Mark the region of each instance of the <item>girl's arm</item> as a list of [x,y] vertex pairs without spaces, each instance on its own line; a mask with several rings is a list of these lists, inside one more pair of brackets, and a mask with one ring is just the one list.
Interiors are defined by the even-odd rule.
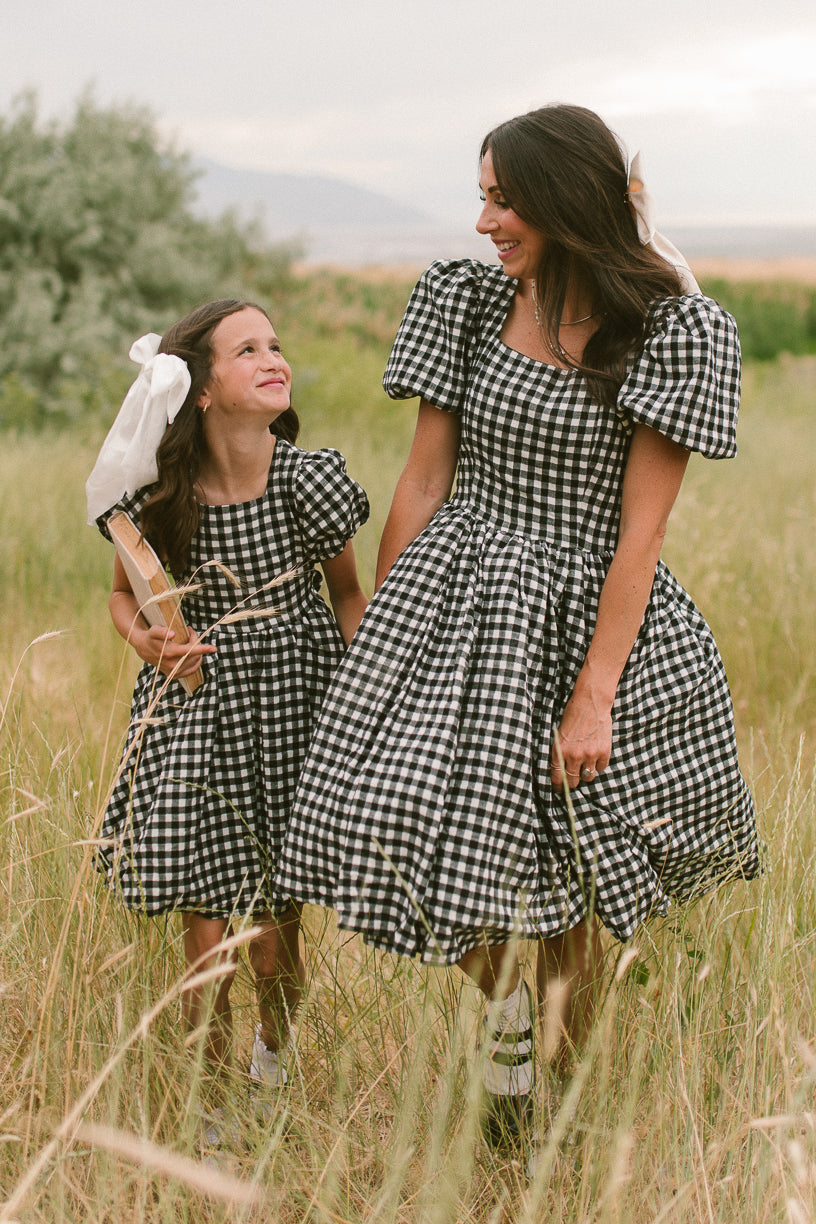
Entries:
[[582,765],[600,771],[608,765],[612,747],[612,709],[617,686],[638,633],[648,603],[671,509],[678,493],[688,461],[688,451],[643,424],[635,427],[623,483],[620,531],[617,547],[601,592],[595,629],[587,654],[566,707],[553,747],[551,777],[554,787],[561,789],[564,779],[558,752],[560,748],[570,787],[577,786]]
[[423,398],[420,403],[415,435],[406,465],[399,479],[381,538],[377,565],[376,586],[380,586],[398,555],[424,528],[450,495],[457,464],[460,434],[460,421],[458,415],[437,409]]
[[139,604],[133,592],[122,562],[117,554],[114,563],[113,583],[109,604],[110,613],[115,627],[121,636],[132,645],[141,659],[157,667],[165,674],[175,671],[176,676],[187,676],[198,669],[203,655],[214,653],[216,647],[200,642],[196,634],[191,629],[189,643],[182,645],[174,643],[174,632],[162,626],[150,626],[139,611]]
[[322,568],[325,576],[332,608],[345,643],[349,645],[368,604],[368,600],[360,587],[352,543],[350,540],[339,555],[322,563]]

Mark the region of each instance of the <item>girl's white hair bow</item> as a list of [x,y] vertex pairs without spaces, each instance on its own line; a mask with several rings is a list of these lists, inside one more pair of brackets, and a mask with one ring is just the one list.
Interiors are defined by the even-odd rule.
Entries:
[[158,479],[156,452],[167,425],[172,423],[185,400],[191,384],[190,374],[186,363],[177,356],[157,353],[161,337],[150,332],[133,343],[129,353],[130,358],[141,365],[141,371],[132,385],[104,442],[92,472],[86,483],[88,523],[92,523],[126,494],[130,495]]
[[674,266],[681,281],[684,293],[700,293],[700,288],[685,258],[673,244],[656,230],[654,216],[655,210],[653,198],[645,185],[641,154],[637,153],[631,161],[628,180],[628,200],[635,214],[640,239],[642,244],[651,248],[670,264]]

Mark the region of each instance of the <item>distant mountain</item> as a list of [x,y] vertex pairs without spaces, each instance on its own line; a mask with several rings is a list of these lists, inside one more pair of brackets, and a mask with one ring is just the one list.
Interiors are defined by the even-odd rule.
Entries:
[[[496,260],[490,241],[469,226],[459,228],[381,194],[329,176],[303,175],[232,169],[209,160],[197,159],[193,164],[201,174],[196,184],[199,212],[212,218],[232,207],[242,219],[258,218],[270,242],[293,242],[308,263],[338,263],[353,267],[396,264],[422,268],[435,258],[473,257],[492,263]],[[816,226],[665,225],[665,233],[691,259],[707,257],[764,259],[795,256],[816,257]]]
[[235,169],[204,159],[197,159],[194,164],[200,175],[196,185],[199,207],[205,215],[214,216],[229,208],[237,208],[242,217],[258,217],[273,240],[316,230],[372,226],[390,228],[404,225],[410,227],[430,227],[437,223],[425,214],[388,197],[339,179],[316,175],[303,175]]

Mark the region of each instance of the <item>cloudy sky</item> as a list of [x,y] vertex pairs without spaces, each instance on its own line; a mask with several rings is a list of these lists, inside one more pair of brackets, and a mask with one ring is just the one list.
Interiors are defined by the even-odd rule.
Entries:
[[181,148],[234,167],[332,175],[398,198],[449,224],[471,223],[476,207],[476,155],[482,136],[494,123],[548,101],[570,101],[595,108],[633,151],[640,147],[662,219],[676,223],[815,223],[816,211],[816,6],[812,0],[569,0],[343,0],[50,0],[3,0],[0,30],[0,107],[5,114],[20,90],[35,89],[43,117],[65,113],[88,85],[99,104],[134,101],[149,106],[164,133]]

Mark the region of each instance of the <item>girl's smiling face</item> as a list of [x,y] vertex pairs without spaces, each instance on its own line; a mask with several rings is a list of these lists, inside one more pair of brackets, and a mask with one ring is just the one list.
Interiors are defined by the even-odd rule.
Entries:
[[488,235],[495,246],[504,270],[508,276],[521,279],[533,279],[546,245],[546,236],[518,216],[504,197],[495,176],[491,152],[488,148],[481,164],[480,189],[484,205],[476,225],[477,232]]
[[261,311],[253,308],[245,308],[220,320],[212,334],[211,343],[213,358],[209,377],[198,402],[201,408],[211,409],[214,413],[257,412],[269,423],[290,407],[291,369],[282,354],[280,343],[271,323]]

